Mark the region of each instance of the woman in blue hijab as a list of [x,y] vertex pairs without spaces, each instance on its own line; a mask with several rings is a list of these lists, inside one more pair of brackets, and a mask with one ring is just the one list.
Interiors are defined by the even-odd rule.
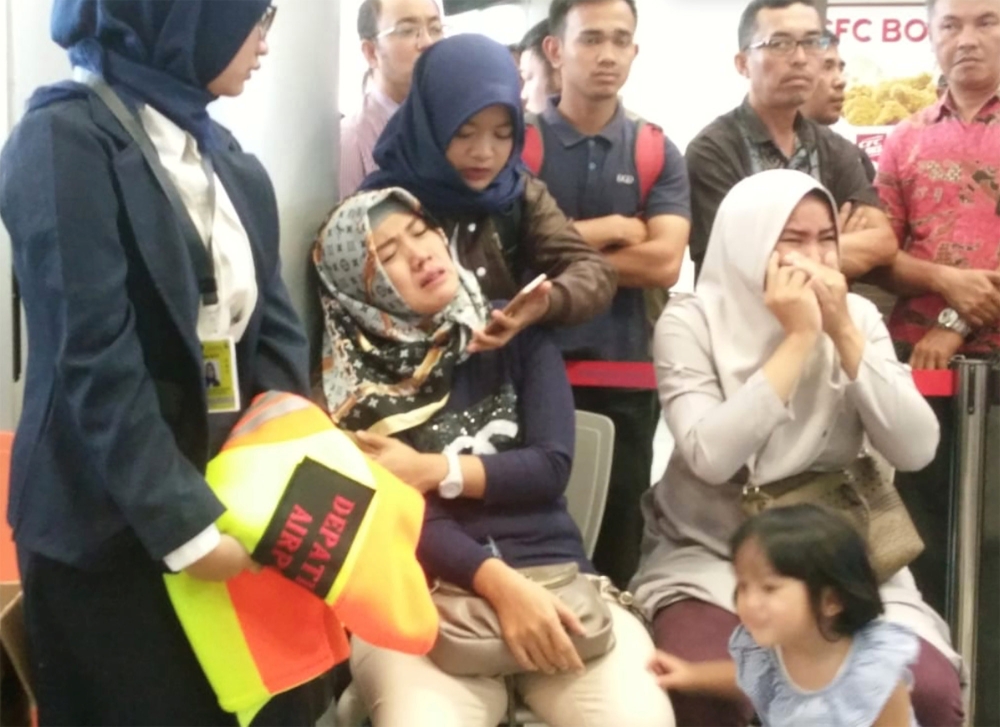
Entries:
[[[74,81],[38,89],[0,158],[0,214],[11,236],[14,265],[23,296],[30,344],[23,408],[12,452],[9,513],[18,552],[31,668],[40,724],[235,724],[235,717],[221,709],[179,624],[164,586],[163,573],[183,570],[197,578],[223,581],[253,566],[246,549],[214,525],[224,508],[203,480],[204,469],[253,395],[269,389],[307,394],[307,341],[279,275],[277,202],[267,174],[206,111],[216,96],[237,96],[267,50],[265,37],[275,14],[268,0],[54,0],[51,33],[74,62]],[[268,724],[312,724],[323,708],[317,684],[308,684],[274,698],[256,720]],[[226,402],[209,397],[203,372],[208,358],[218,361]]]
[[422,53],[416,65],[410,93],[384,130],[373,152],[380,169],[365,179],[362,190],[402,187],[418,198],[426,210],[443,225],[463,266],[475,273],[487,299],[511,299],[521,285],[543,272],[553,282],[536,290],[534,303],[509,316],[494,310],[491,335],[477,331],[472,349],[500,346],[522,328],[536,322],[552,325],[574,325],[588,320],[609,306],[617,281],[615,272],[577,233],[542,183],[529,175],[520,159],[525,141],[525,121],[520,102],[520,78],[508,48],[481,35],[465,34],[441,40]]

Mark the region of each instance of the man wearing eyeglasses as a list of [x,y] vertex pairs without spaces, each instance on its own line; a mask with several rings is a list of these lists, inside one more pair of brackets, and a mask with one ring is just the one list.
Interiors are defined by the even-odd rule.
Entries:
[[691,256],[699,272],[718,207],[729,190],[743,178],[769,169],[790,168],[810,174],[830,190],[840,207],[842,231],[840,246],[842,272],[854,279],[877,267],[892,263],[898,245],[876,192],[863,169],[856,146],[829,129],[803,117],[799,110],[815,90],[823,55],[830,42],[824,34],[820,15],[813,0],[752,0],[742,15],[739,28],[740,50],[735,59],[736,69],[750,80],[750,91],[742,105],[712,122],[691,142],[686,153],[691,184],[692,206]]
[[[846,79],[844,73],[847,65],[840,54],[839,48],[840,42],[839,37],[827,29],[823,35],[827,45],[821,57],[821,65],[815,89],[800,110],[803,116],[825,126],[831,126],[839,122],[842,116],[845,99]],[[869,181],[874,182],[876,173],[873,163],[865,151],[859,148],[858,154]]]
[[355,115],[341,121],[339,188],[341,198],[347,197],[357,189],[365,177],[377,168],[371,154],[382,131],[409,91],[415,63],[422,52],[445,35],[439,7],[434,0],[363,0],[359,9],[357,25],[362,51],[369,67],[361,84],[365,94],[361,110]]

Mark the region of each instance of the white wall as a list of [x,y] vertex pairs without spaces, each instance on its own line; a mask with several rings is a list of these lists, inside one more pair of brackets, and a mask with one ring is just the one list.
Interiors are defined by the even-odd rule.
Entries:
[[244,149],[258,156],[270,175],[276,191],[280,214],[283,275],[299,313],[310,320],[309,331],[315,330],[315,296],[307,283],[311,245],[323,220],[337,200],[337,159],[339,147],[339,115],[337,106],[340,6],[339,0],[285,0],[268,37],[270,52],[240,98],[220,100],[211,107],[212,116],[232,130]]
[[688,0],[638,0],[639,19],[637,37],[640,51],[623,92],[623,100],[630,109],[659,124],[681,149],[711,120],[739,104],[747,91],[747,82],[735,71],[733,59],[737,51],[737,28],[740,15],[746,4],[745,0],[713,0],[696,4]]
[[[68,75],[69,65],[64,52],[49,40],[49,13],[52,0],[0,0],[0,38],[4,43],[0,47],[1,67],[0,79],[4,80],[4,88],[0,119],[0,139],[5,139],[10,129],[22,115],[25,103],[32,92],[38,86],[58,80]],[[9,241],[5,231],[0,225],[0,428],[12,429],[19,416],[23,381],[17,385],[13,385],[10,345],[13,310],[11,305],[10,274],[11,265]]]
[[[11,300],[11,281],[8,272],[11,263],[9,240],[4,229],[0,225],[0,429],[8,430],[12,428],[15,420],[14,403],[14,389],[11,352],[12,320],[14,313],[11,305],[6,302]],[[8,15],[10,11],[8,0],[0,0],[0,79],[8,79],[8,58],[9,30]],[[0,95],[0,137],[6,136],[10,119],[8,91],[6,85]]]
[[473,32],[483,34],[500,43],[507,45],[519,43],[530,23],[527,3],[494,6],[481,10],[470,11],[447,17],[447,23],[451,33]]
[[[733,60],[738,48],[737,31],[739,18],[746,4],[745,0],[715,0],[695,4],[687,0],[638,0],[638,21],[637,38],[639,53],[622,93],[623,101],[628,108],[663,127],[668,137],[683,151],[698,132],[716,117],[739,104],[747,91],[747,81],[736,72]],[[683,292],[694,288],[694,264],[687,258],[675,290]]]
[[362,0],[341,0],[338,38],[340,51],[338,61],[338,107],[340,112],[346,116],[354,114],[361,107],[362,93],[362,81],[368,66],[361,52],[361,43],[357,34],[357,16]]

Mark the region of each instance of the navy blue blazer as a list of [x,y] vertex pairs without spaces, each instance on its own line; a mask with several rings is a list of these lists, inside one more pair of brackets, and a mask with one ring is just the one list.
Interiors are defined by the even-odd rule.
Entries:
[[[9,232],[26,314],[29,346],[23,410],[14,441],[8,518],[19,548],[82,567],[103,567],[124,540],[141,542],[152,559],[159,560],[209,526],[225,510],[203,480],[205,466],[238,414],[222,421],[208,416],[200,346],[196,331],[199,298],[194,270],[175,215],[137,147],[104,105],[89,92],[86,97],[58,102],[29,112],[14,130],[0,158],[0,214]],[[244,406],[260,391],[281,390],[308,395],[308,343],[280,275],[277,203],[269,178],[256,157],[243,153],[229,133],[220,127],[227,149],[214,155],[215,170],[250,236],[260,298],[236,351]]]

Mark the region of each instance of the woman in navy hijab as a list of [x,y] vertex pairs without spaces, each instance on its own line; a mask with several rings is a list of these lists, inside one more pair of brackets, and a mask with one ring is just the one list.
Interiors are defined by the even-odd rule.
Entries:
[[[205,467],[252,396],[267,389],[307,394],[307,341],[279,275],[277,203],[267,174],[206,111],[216,96],[237,96],[268,50],[265,38],[275,13],[266,0],[54,0],[51,36],[71,54],[75,80],[37,90],[0,158],[0,213],[9,232],[26,313],[30,345],[24,403],[12,455],[9,515],[18,549],[31,668],[40,724],[179,725],[235,724],[235,717],[221,709],[181,628],[164,587],[163,573],[182,570],[199,579],[226,580],[253,565],[245,548],[214,525],[224,508],[203,479]],[[274,698],[256,719],[265,724],[312,724],[324,706],[315,682]],[[209,403],[202,359],[220,346],[233,352],[227,383],[237,395],[227,404]],[[118,111],[92,88],[102,82],[121,100]]]
[[441,40],[422,53],[416,65],[410,92],[381,135],[372,155],[380,169],[365,179],[362,190],[402,187],[418,198],[426,210],[443,225],[463,266],[475,273],[487,299],[511,299],[520,286],[542,272],[553,282],[540,287],[518,314],[508,316],[494,310],[492,333],[476,332],[472,350],[497,347],[529,324],[574,325],[588,320],[609,306],[617,281],[615,272],[577,233],[542,183],[529,175],[520,159],[525,144],[525,121],[521,106],[519,73],[507,48],[481,35],[465,34]]

